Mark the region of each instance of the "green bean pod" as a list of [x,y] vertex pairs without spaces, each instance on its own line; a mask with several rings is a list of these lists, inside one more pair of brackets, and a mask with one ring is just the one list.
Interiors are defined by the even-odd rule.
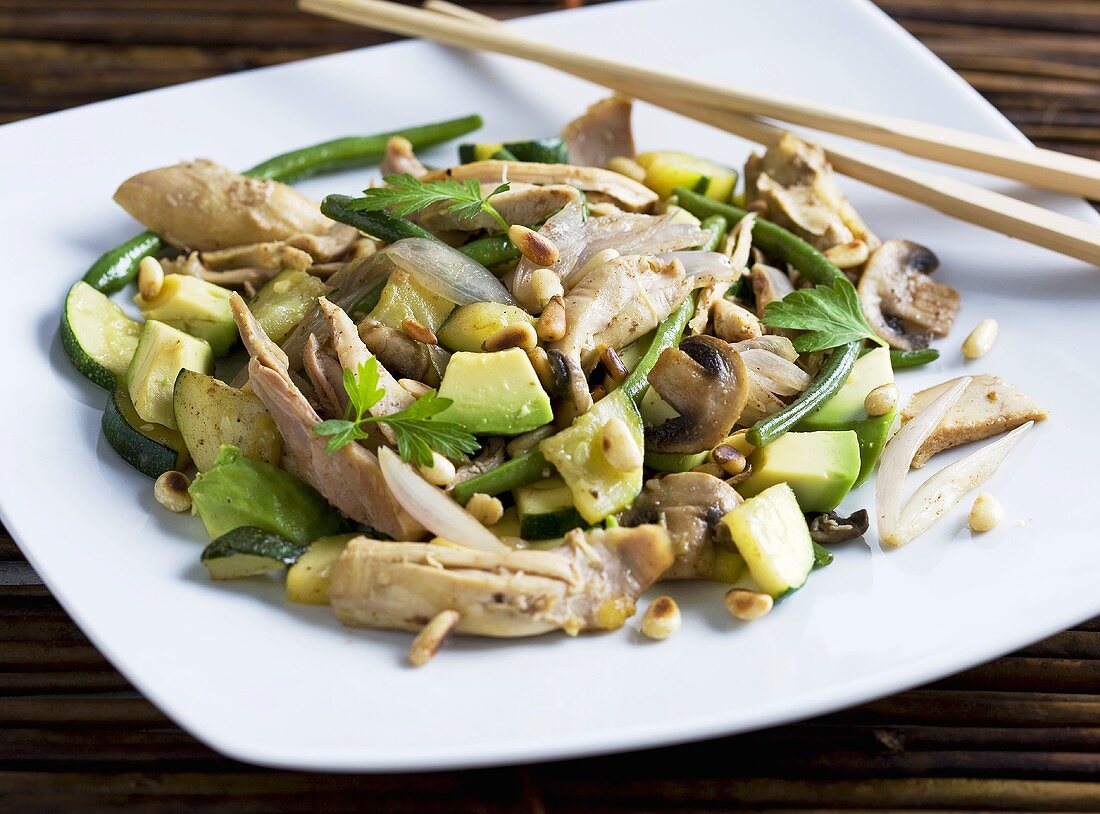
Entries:
[[520,258],[520,252],[512,243],[506,234],[488,236],[471,241],[457,248],[472,259],[489,269],[515,261]]
[[547,476],[547,472],[553,470],[552,466],[536,447],[487,472],[456,485],[451,493],[452,498],[464,506],[475,493],[494,495],[535,482]]
[[928,348],[919,350],[901,350],[891,349],[889,353],[892,369],[897,370],[921,366],[937,360],[940,356],[939,350]]
[[663,351],[678,344],[685,328],[695,310],[696,299],[693,292],[657,327],[650,345],[635,367],[618,387],[636,403],[640,400],[648,386],[648,376]]
[[728,233],[730,225],[728,220],[722,215],[715,214],[703,219],[700,226],[708,234],[705,240],[699,247],[699,251],[716,251]]
[[[411,142],[414,149],[424,149],[467,133],[482,126],[482,118],[476,114],[446,121],[368,136],[335,139],[276,156],[244,172],[245,176],[289,182],[304,179],[318,174],[378,163],[384,155],[386,144],[394,136],[403,136]],[[83,281],[107,295],[117,291],[135,279],[140,261],[165,249],[168,244],[148,230],[101,255],[83,276]]]

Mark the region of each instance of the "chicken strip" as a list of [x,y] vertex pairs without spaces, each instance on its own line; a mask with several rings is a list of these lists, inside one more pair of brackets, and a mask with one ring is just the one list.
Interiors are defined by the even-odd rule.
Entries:
[[400,136],[392,136],[387,143],[384,155],[380,164],[380,170],[383,176],[394,174],[407,174],[417,177],[425,175],[428,171],[416,156],[411,143],[408,139]]
[[568,147],[570,161],[574,164],[597,167],[605,167],[610,159],[620,156],[634,158],[635,148],[631,122],[632,103],[630,99],[616,95],[599,101],[588,107],[584,114],[567,124],[561,134]]
[[396,539],[417,539],[424,535],[424,528],[398,505],[385,484],[376,456],[361,444],[351,443],[332,453],[326,451],[327,440],[313,431],[321,418],[296,386],[288,371],[286,354],[269,339],[240,296],[233,294],[231,301],[234,317],[246,348],[251,358],[248,366],[250,384],[273,418],[283,439],[285,450],[294,474],[312,486],[332,504],[351,518]]
[[560,629],[573,636],[584,630],[618,629],[634,612],[638,596],[667,569],[674,559],[668,533],[656,525],[571,532],[561,547],[552,551],[520,550],[489,552],[454,546],[428,543],[383,542],[362,537],[350,541],[333,569],[330,587],[330,603],[338,619],[345,625],[418,630],[439,612],[450,609],[460,613],[459,633],[498,637],[530,636]]
[[126,180],[115,193],[114,200],[141,223],[173,246],[204,251],[288,239],[301,234],[325,234],[335,223],[321,213],[317,204],[289,186],[275,181],[249,178],[205,159],[142,172]]

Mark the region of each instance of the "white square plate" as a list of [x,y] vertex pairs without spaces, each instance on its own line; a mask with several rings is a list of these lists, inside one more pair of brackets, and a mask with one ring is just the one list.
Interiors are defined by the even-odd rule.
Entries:
[[[944,676],[1100,612],[1100,544],[1088,511],[1096,499],[1100,438],[1095,426],[1099,371],[1094,354],[1100,273],[1069,260],[966,225],[856,183],[844,186],[878,235],[914,239],[940,254],[940,277],[963,290],[963,309],[938,365],[899,376],[903,394],[964,371],[1000,373],[1051,408],[1053,418],[1030,433],[989,485],[1008,509],[1007,522],[990,534],[971,536],[961,506],[931,532],[901,551],[884,552],[875,542],[846,544],[832,564],[760,623],[738,624],[724,610],[720,585],[662,585],[682,602],[683,632],[660,645],[641,641],[634,621],[618,634],[455,643],[425,670],[405,667],[406,634],[343,629],[325,608],[289,605],[278,585],[260,580],[213,586],[197,560],[203,540],[198,520],[170,515],[153,504],[151,482],[126,466],[103,442],[98,426],[106,395],[80,378],[66,361],[56,331],[63,293],[99,253],[135,232],[135,224],[109,200],[118,182],[138,171],[202,155],[239,168],[284,150],[342,134],[372,132],[479,111],[489,138],[551,134],[603,91],[548,69],[405,42],[160,90],[0,128],[0,222],[5,270],[0,331],[5,386],[0,408],[0,498],[3,520],[54,594],[107,657],[160,708],[201,740],[232,757],[270,766],[339,770],[422,770],[526,761],[634,748],[736,732],[821,713]],[[868,3],[851,0],[662,0],[613,4],[526,20],[516,26],[546,39],[707,76],[1013,139],[1021,136],[962,81]],[[750,145],[696,124],[641,105],[635,126],[642,148],[676,148],[740,165]],[[987,358],[964,366],[958,348],[967,331],[987,315],[1000,319],[1002,336]],[[1080,218],[1096,217],[1085,203],[976,175],[973,179]],[[368,176],[362,173],[311,181],[310,194],[362,189]],[[453,160],[453,145],[427,155],[436,164]],[[866,487],[845,505],[869,506]]]

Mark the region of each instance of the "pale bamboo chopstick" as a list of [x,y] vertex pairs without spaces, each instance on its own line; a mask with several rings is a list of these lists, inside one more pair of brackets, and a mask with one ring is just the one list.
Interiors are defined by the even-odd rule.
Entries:
[[298,0],[302,10],[408,36],[419,36],[462,48],[491,51],[534,61],[571,73],[604,76],[603,83],[629,83],[651,94],[738,113],[762,116],[858,139],[937,161],[1015,179],[1031,185],[1100,199],[1100,162],[907,119],[857,111],[776,94],[764,94],[745,87],[715,83],[595,55],[581,53],[531,39],[514,30],[476,24],[467,17],[460,19],[383,0]]
[[[948,215],[1096,265],[1100,265],[1100,226],[1083,222],[1001,194],[954,179],[896,166],[880,160],[867,158],[837,147],[825,145],[827,155],[836,170],[848,176],[931,207]],[[776,143],[783,134],[783,130],[756,119],[674,100],[651,97],[649,102],[766,146]],[[426,0],[424,7],[434,12],[458,16],[480,25],[497,24],[495,19],[442,0]],[[628,83],[615,83],[612,88],[636,97],[640,89]],[[585,75],[589,79],[605,85],[599,76]]]

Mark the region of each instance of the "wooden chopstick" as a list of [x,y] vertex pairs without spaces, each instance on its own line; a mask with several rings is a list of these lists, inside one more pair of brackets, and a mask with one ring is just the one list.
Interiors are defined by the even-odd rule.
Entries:
[[[954,179],[895,165],[834,146],[823,145],[830,162],[838,172],[877,187],[931,207],[952,217],[1017,238],[1096,265],[1100,265],[1100,225],[1086,223],[998,193]],[[651,96],[648,100],[664,108],[766,146],[774,145],[785,133],[782,129],[757,119],[672,99]],[[459,16],[477,25],[498,24],[495,19],[442,0],[426,0],[424,8],[437,13]],[[636,97],[641,89],[629,83],[613,83],[612,88]],[[593,74],[582,77],[605,85],[604,79]]]
[[408,36],[419,36],[462,48],[491,51],[530,60],[579,75],[602,77],[601,84],[626,83],[646,92],[634,95],[649,102],[648,94],[737,113],[761,116],[846,136],[940,162],[999,175],[1049,189],[1100,199],[1100,162],[894,116],[862,112],[777,94],[764,94],[742,86],[725,85],[542,43],[511,29],[476,24],[465,14],[462,19],[406,6],[385,0],[298,0],[302,10]]

